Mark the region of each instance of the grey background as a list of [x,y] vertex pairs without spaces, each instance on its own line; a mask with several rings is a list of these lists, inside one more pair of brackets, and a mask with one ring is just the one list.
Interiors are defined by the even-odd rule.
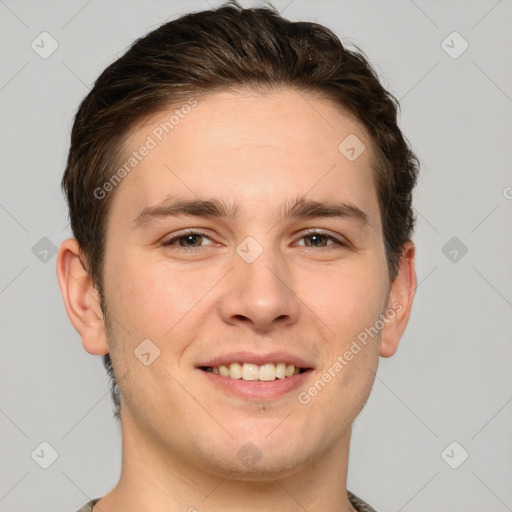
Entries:
[[[419,223],[416,231],[418,288],[410,324],[395,357],[382,360],[371,397],[354,425],[348,487],[382,512],[470,511],[500,512],[512,509],[512,346],[510,337],[512,320],[512,189],[511,156],[512,130],[512,1],[323,1],[287,0],[274,3],[287,18],[322,22],[347,42],[354,42],[364,50],[402,106],[401,125],[423,165],[415,200]],[[118,482],[121,458],[120,430],[112,417],[112,407],[101,359],[87,354],[65,313],[56,278],[53,248],[70,235],[66,207],[59,185],[68,149],[70,128],[77,106],[104,67],[116,59],[133,40],[180,14],[222,3],[202,1],[28,1],[0,0],[1,73],[0,78],[0,155],[1,161],[0,220],[2,232],[0,279],[1,327],[0,395],[1,460],[0,511],[8,512],[36,510],[73,511],[90,499],[105,494]],[[56,51],[44,60],[30,45],[45,30],[59,43]],[[463,40],[446,37],[456,30],[470,46],[455,59],[445,51],[460,52]],[[59,456],[46,470],[38,464],[50,461],[51,449],[40,443],[48,442]],[[455,470],[462,459],[463,449],[470,457]],[[246,8],[258,2],[241,1]]]

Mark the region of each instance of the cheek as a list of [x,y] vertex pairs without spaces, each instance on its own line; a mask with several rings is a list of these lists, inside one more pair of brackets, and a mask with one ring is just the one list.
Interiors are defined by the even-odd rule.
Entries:
[[115,310],[119,316],[119,321],[126,323],[127,329],[133,337],[160,340],[164,340],[169,331],[190,313],[194,313],[194,308],[215,283],[218,277],[207,273],[197,271],[185,272],[172,267],[162,258],[151,259],[146,254],[143,259],[142,255],[129,255],[123,259],[118,258],[116,268],[110,273],[114,276],[110,281],[110,297],[114,300]]
[[351,265],[332,272],[322,285],[309,292],[311,302],[315,304],[315,312],[331,329],[330,334],[341,342],[346,342],[348,338],[356,336],[364,329],[374,324],[384,309],[389,288],[387,284],[385,270],[378,265],[373,264],[364,264],[360,265]]
[[[168,303],[168,297],[176,293],[171,282],[167,282],[160,277],[153,267],[131,255],[111,252],[105,274],[109,278],[105,282],[105,290],[110,313],[125,329],[135,341],[140,338],[150,338],[161,334],[162,328],[159,324],[158,319],[162,322],[171,322],[172,318],[169,314],[172,310]],[[153,326],[150,333],[148,326]],[[168,312],[164,316],[164,311]]]

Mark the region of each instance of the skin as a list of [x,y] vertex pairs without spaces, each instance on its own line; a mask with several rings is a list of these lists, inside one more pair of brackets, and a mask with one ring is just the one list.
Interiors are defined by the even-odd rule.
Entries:
[[[373,147],[366,130],[355,118],[326,99],[286,89],[263,94],[244,90],[217,92],[198,99],[198,104],[117,186],[108,221],[104,283],[105,298],[111,324],[108,330],[99,306],[98,295],[82,264],[76,240],[68,238],[60,247],[56,269],[68,316],[80,335],[86,351],[97,356],[110,352],[122,397],[123,460],[120,481],[93,509],[97,511],[270,511],[352,511],[346,491],[351,424],[368,399],[380,358],[394,355],[408,321],[416,286],[414,243],[405,244],[397,279],[389,283],[377,194],[371,167]],[[195,366],[211,357],[239,350],[266,352],[281,350],[302,356],[314,367],[303,387],[269,400],[247,400],[229,394],[210,383]],[[161,202],[169,194],[184,198],[211,197],[241,203],[235,218],[215,218],[184,216],[163,218],[142,228],[133,228],[133,220],[142,209]],[[348,218],[277,219],[273,209],[300,196],[319,201],[338,200],[352,203],[368,215],[368,227]],[[309,388],[350,346],[352,342],[394,304],[401,305],[391,321],[305,406],[297,400],[298,393]],[[126,142],[126,149],[138,149],[160,122],[169,119],[169,112],[160,112],[135,129]],[[160,245],[189,227],[205,232],[208,237],[194,241],[197,250]],[[367,149],[352,163],[337,148],[349,134],[355,134]],[[234,249],[250,235],[264,250],[252,264],[243,260]],[[132,352],[147,337],[159,348],[161,354],[147,367]],[[351,242],[346,248],[321,237],[316,247],[306,229],[324,229]],[[262,459],[248,468],[236,454],[249,441],[258,448]]]

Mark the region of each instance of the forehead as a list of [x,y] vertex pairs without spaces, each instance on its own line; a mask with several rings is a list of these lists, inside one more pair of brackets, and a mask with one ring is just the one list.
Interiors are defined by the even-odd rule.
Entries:
[[244,90],[218,92],[198,98],[188,99],[148,118],[133,131],[125,142],[126,158],[137,158],[136,164],[122,181],[115,195],[114,202],[124,215],[160,202],[168,195],[211,196],[228,199],[236,198],[238,202],[250,205],[253,211],[260,205],[266,209],[268,202],[307,194],[313,199],[328,199],[345,200],[366,205],[370,215],[377,205],[372,167],[373,159],[372,142],[362,124],[353,115],[327,99],[289,89],[261,93]]

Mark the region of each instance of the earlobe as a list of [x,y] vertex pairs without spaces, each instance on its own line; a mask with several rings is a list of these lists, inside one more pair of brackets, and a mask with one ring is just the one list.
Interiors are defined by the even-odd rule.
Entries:
[[82,263],[79,245],[76,239],[71,238],[62,242],[59,249],[57,259],[57,275],[66,311],[71,322],[81,337],[83,346],[88,353],[95,355],[103,355],[109,351],[103,318],[100,306],[100,298],[97,290]]
[[396,352],[400,340],[408,323],[412,307],[414,297],[417,285],[417,281],[415,267],[415,247],[413,241],[408,241],[404,245],[400,261],[398,274],[391,286],[386,312],[387,321],[381,335],[380,355],[383,357],[390,357]]

